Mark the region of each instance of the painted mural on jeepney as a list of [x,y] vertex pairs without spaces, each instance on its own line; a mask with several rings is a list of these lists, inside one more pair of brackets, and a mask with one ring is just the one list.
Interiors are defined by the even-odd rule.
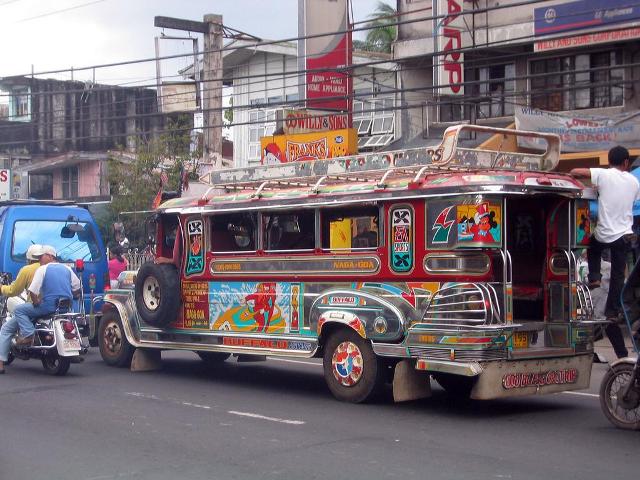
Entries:
[[186,223],[187,237],[187,260],[185,264],[185,275],[188,276],[204,272],[205,264],[205,257],[203,245],[203,235],[204,231],[203,222],[200,218],[196,220],[191,220]]
[[588,245],[591,234],[591,228],[590,211],[588,202],[576,202],[575,228],[576,232],[576,245]]
[[485,198],[471,197],[457,198],[447,201],[427,202],[427,246],[434,249],[446,249],[470,246],[500,247],[501,243],[502,211],[499,203],[489,201]]
[[408,273],[413,269],[414,247],[413,218],[413,210],[408,207],[395,207],[390,210],[391,222],[390,235],[391,233],[390,250],[390,257],[391,269],[397,273]]
[[[402,330],[402,321],[412,323],[422,318],[429,302],[442,285],[438,282],[382,283],[378,282],[326,283],[254,282],[218,282],[182,281],[183,305],[182,316],[170,325],[176,329],[186,329],[271,334],[275,335],[293,333],[308,336],[317,336],[325,321],[337,321],[346,324],[362,335],[371,338],[396,338]],[[375,332],[373,326],[375,319],[383,317],[387,325],[387,332]]]
[[[225,331],[281,334],[290,332],[294,317],[298,328],[300,317],[299,306],[301,302],[300,298],[302,290],[299,284],[295,284],[284,282],[236,282],[230,283],[210,282],[209,294],[210,302],[209,309],[212,320],[211,329],[215,331]],[[294,302],[292,298],[293,294],[298,295]]]

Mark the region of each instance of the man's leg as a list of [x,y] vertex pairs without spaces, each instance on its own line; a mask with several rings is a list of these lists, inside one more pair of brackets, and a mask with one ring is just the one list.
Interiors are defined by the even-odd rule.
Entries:
[[18,326],[17,320],[12,316],[0,329],[0,361],[2,364],[0,367],[0,371],[4,372],[4,363],[8,361],[8,355],[9,355],[11,339],[16,332],[17,332]]
[[605,317],[613,322],[606,327],[605,331],[611,343],[618,358],[622,358],[628,356],[628,351],[624,342],[624,337],[618,323],[621,310],[621,302],[620,297],[625,278],[626,260],[629,249],[629,245],[623,237],[610,244],[611,260],[611,271],[610,284],[605,309]]
[[14,317],[17,321],[20,333],[23,338],[32,336],[35,332],[35,328],[31,319],[39,315],[39,308],[29,303],[28,303],[17,306],[14,312]]
[[592,235],[590,239],[589,248],[587,249],[588,275],[589,284],[592,285],[601,281],[601,267],[602,251],[605,245],[599,241]]

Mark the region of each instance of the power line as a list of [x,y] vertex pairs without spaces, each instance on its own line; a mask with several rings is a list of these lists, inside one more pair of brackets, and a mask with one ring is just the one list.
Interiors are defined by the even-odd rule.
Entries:
[[93,1],[71,7],[66,8],[53,11],[38,15],[21,19],[15,22],[15,24],[22,23],[36,19],[42,18],[74,10],[88,6],[106,1],[107,0],[93,0]]

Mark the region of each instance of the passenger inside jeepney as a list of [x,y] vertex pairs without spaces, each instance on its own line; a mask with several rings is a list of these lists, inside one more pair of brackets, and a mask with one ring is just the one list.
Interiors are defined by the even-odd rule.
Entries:
[[299,214],[277,214],[264,216],[265,232],[265,249],[273,251],[282,250],[312,250],[315,246],[315,216],[313,211],[307,211]]
[[162,216],[159,225],[159,232],[161,240],[157,246],[157,254],[154,263],[158,264],[167,263],[172,263],[178,267],[180,263],[181,248],[181,233],[177,216]]

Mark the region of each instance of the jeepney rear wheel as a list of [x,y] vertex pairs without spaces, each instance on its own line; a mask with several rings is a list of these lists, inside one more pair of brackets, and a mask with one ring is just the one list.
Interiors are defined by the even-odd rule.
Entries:
[[177,269],[173,264],[164,264],[144,263],[138,272],[135,284],[135,298],[137,310],[140,316],[147,324],[157,327],[164,327],[176,319],[180,303],[180,287]]
[[130,366],[135,349],[126,338],[121,320],[119,314],[115,311],[106,311],[102,317],[98,331],[99,348],[103,361],[110,366],[121,367],[126,367]]
[[215,365],[223,362],[230,357],[230,353],[219,352],[199,351],[194,352],[199,356],[204,363],[208,365]]
[[475,382],[475,377],[470,377],[441,373],[436,373],[432,375],[437,382],[449,395],[462,399],[467,399],[470,397],[471,391]]
[[333,395],[339,400],[354,403],[360,403],[369,401],[376,397],[384,383],[384,369],[379,358],[375,355],[369,341],[364,339],[353,330],[342,329],[332,333],[325,343],[323,357],[323,364],[325,381]]

